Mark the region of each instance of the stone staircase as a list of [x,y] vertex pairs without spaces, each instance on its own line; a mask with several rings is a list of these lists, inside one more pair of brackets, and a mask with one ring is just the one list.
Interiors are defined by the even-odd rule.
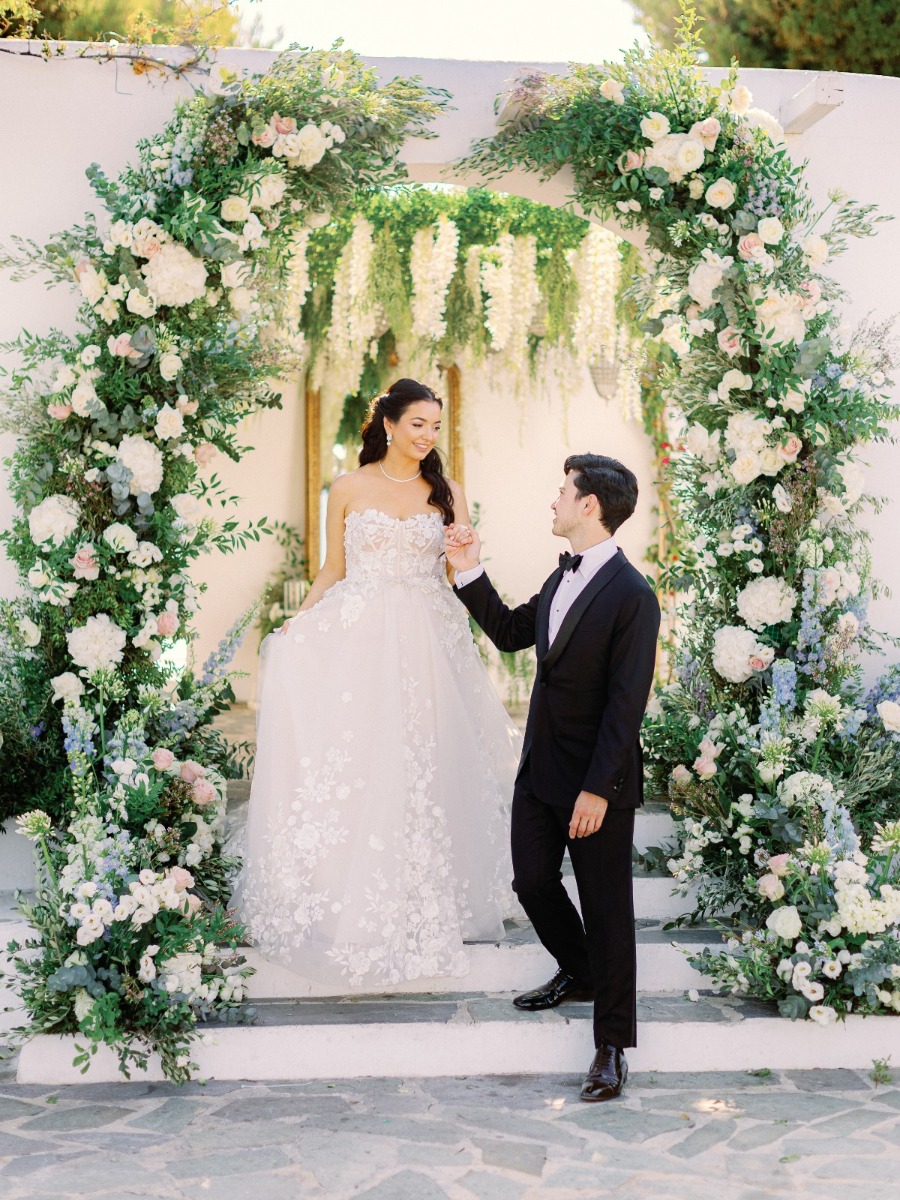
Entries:
[[[507,936],[501,942],[470,944],[468,975],[458,979],[417,980],[374,995],[326,997],[322,988],[248,950],[247,958],[257,971],[250,984],[250,999],[257,1013],[256,1024],[234,1027],[210,1027],[195,1055],[202,1077],[226,1079],[280,1079],[583,1072],[592,1056],[590,1004],[572,1004],[541,1014],[520,1014],[510,1003],[513,994],[546,980],[556,968],[527,923],[507,922]],[[632,1069],[642,1071],[862,1068],[891,1054],[900,1060],[900,1022],[890,1018],[855,1018],[825,1030],[808,1022],[791,1024],[759,1002],[711,996],[706,978],[690,967],[683,950],[720,942],[721,934],[712,928],[663,929],[663,924],[691,908],[691,897],[673,896],[669,878],[636,873],[634,883],[638,961],[640,1046],[628,1053]],[[28,933],[14,909],[11,888],[33,886],[32,847],[15,833],[0,840],[0,945]],[[18,1080],[27,1083],[65,1084],[86,1081],[72,1066],[75,1038],[39,1036],[26,1043],[19,1056]],[[649,805],[637,815],[635,843],[639,850],[660,843],[672,830],[666,806]],[[89,1081],[120,1079],[114,1055],[101,1052],[92,1060]],[[247,785],[231,786],[229,815],[240,821]],[[158,1063],[151,1062],[147,1078],[162,1078]],[[6,1028],[19,1022],[14,1014],[6,1014]],[[577,900],[570,871],[565,880]],[[687,994],[694,989],[702,994],[694,1001]]]

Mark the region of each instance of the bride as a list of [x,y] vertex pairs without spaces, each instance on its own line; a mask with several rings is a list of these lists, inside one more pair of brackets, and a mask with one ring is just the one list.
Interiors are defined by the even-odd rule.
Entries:
[[510,910],[507,815],[517,760],[518,736],[488,679],[462,609],[451,593],[442,556],[445,525],[470,521],[460,486],[445,477],[437,447],[443,403],[428,386],[402,378],[373,402],[361,437],[360,468],[335,480],[328,499],[326,560],[297,616],[263,641],[256,765],[234,904],[261,953],[320,983],[371,988],[421,978],[466,975],[469,966],[464,942],[502,938],[504,917]]

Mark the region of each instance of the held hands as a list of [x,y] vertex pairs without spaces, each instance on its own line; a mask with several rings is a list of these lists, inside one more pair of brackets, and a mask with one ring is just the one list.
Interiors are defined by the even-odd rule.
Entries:
[[602,825],[608,806],[608,800],[585,791],[581,791],[576,801],[569,827],[569,837],[573,839],[588,836],[598,831]]
[[481,546],[480,538],[477,533],[471,526],[455,523],[446,527],[444,547],[446,558],[456,573],[463,572],[474,568],[479,565]]

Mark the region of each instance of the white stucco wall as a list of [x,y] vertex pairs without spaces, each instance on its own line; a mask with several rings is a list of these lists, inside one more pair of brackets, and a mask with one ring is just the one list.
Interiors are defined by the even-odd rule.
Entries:
[[[178,98],[189,93],[188,84],[133,76],[123,64],[100,65],[67,59],[51,63],[2,54],[0,58],[0,157],[5,185],[0,190],[0,243],[15,233],[40,241],[75,221],[94,203],[83,170],[95,160],[112,175],[130,159],[135,141],[161,127]],[[463,381],[472,432],[465,459],[468,496],[482,503],[491,568],[502,588],[520,599],[529,595],[559,547],[548,531],[547,510],[566,452],[588,448],[618,455],[636,470],[642,485],[641,511],[621,532],[626,552],[637,562],[651,530],[648,449],[636,424],[624,428],[617,414],[597,399],[589,382],[569,403],[567,431],[559,408],[543,400],[528,405],[524,427],[518,401],[491,395],[474,378]],[[900,79],[842,75],[843,104],[804,134],[789,139],[793,155],[810,158],[808,177],[816,203],[824,203],[829,188],[841,185],[862,201],[900,215],[900,174],[892,169],[890,149],[900,110]],[[402,59],[372,60],[382,77],[418,74],[453,93],[455,109],[436,122],[437,139],[411,142],[403,152],[413,180],[473,183],[448,166],[493,127],[493,98],[521,64]],[[239,515],[303,522],[303,420],[295,384],[285,390],[286,412],[261,414],[249,421],[245,439],[258,448],[239,465],[217,463],[226,482],[246,499]],[[210,585],[200,618],[198,654],[202,658],[280,560],[278,548],[269,539],[238,556],[204,559],[196,574]],[[856,245],[834,265],[834,276],[848,290],[847,317],[853,323],[868,313],[883,317],[896,309],[894,281],[900,268],[900,222],[881,227],[878,238]],[[33,332],[73,325],[74,302],[64,289],[47,292],[39,279],[13,285],[4,274],[0,278],[0,341],[12,339],[23,326]],[[871,450],[871,490],[889,498],[885,513],[865,520],[874,536],[875,572],[900,594],[900,537],[895,530],[894,503],[900,500],[899,451],[884,445]],[[754,93],[755,103],[776,114],[812,77],[804,72],[746,71],[742,77]],[[564,203],[571,183],[567,171],[546,184],[523,174],[503,180],[503,188],[553,204]],[[269,52],[231,50],[221,58],[241,68],[263,71],[274,56]],[[900,635],[900,609],[885,599],[874,607],[878,626]],[[0,593],[13,591],[16,580],[9,564],[0,560]],[[0,486],[0,525],[11,517],[11,500]],[[236,665],[253,669],[254,644],[249,644]],[[251,695],[250,681],[238,687],[242,697]],[[0,441],[0,453],[9,454],[12,441]]]

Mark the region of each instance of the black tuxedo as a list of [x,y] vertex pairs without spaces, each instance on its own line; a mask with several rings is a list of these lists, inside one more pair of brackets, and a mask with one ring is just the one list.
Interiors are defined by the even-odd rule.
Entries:
[[[556,570],[533,599],[512,609],[503,602],[485,573],[457,591],[463,602],[500,651],[511,651],[536,646],[537,668],[513,802],[512,826],[513,886],[540,938],[564,971],[595,990],[595,1039],[623,1048],[635,1044],[635,957],[631,867],[634,813],[644,798],[639,730],[653,678],[660,611],[650,585],[620,551],[594,574],[568,611],[553,642],[549,644],[550,605],[564,571]],[[604,797],[610,804],[599,832],[584,838],[568,839],[568,825],[577,796],[583,790]],[[583,923],[562,885],[560,867],[568,846],[581,902]]]

